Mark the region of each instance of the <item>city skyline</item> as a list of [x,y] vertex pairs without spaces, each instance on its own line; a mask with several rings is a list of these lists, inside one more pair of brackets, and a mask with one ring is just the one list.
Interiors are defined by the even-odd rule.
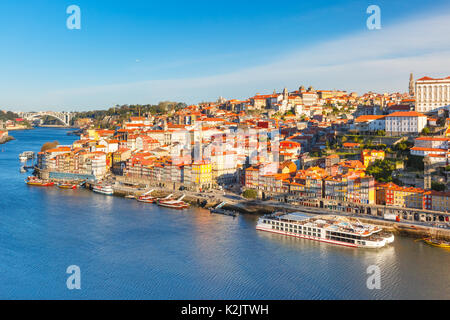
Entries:
[[[0,24],[4,27],[15,26],[17,31],[3,37],[3,43],[10,48],[1,54],[3,68],[8,77],[0,81],[0,109],[16,111],[46,110],[79,111],[107,108],[117,104],[154,104],[166,100],[190,103],[215,100],[219,97],[242,99],[258,93],[270,92],[284,88],[295,89],[301,84],[323,89],[338,89],[350,92],[407,92],[407,78],[412,71],[417,79],[423,76],[444,77],[450,75],[450,64],[446,58],[450,49],[450,45],[442,41],[450,31],[448,5],[437,1],[431,9],[417,1],[403,4],[380,1],[382,29],[369,31],[366,26],[368,4],[354,6],[354,1],[339,1],[331,6],[323,2],[310,4],[285,1],[286,6],[271,7],[272,20],[264,10],[264,2],[259,8],[243,3],[239,14],[217,4],[206,7],[199,2],[190,7],[178,3],[170,19],[164,14],[157,18],[154,11],[165,12],[166,5],[145,4],[137,0],[126,6],[121,6],[122,13],[118,14],[118,3],[108,6],[80,1],[82,25],[80,30],[67,30],[66,25],[66,4],[30,8],[21,13],[20,23],[27,21],[26,26],[20,26],[4,13],[18,9],[12,4],[2,4]],[[181,29],[191,18],[197,21]],[[326,26],[319,25],[326,17],[328,21]],[[117,41],[123,46],[111,46]],[[202,40],[209,45],[202,46]]]

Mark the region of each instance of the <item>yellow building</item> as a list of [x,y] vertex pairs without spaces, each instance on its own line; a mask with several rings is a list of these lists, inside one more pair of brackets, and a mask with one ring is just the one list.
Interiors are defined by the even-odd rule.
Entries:
[[366,168],[377,160],[384,160],[385,158],[385,151],[381,150],[363,150],[361,154],[361,162],[363,163]]
[[198,186],[199,189],[203,190],[211,188],[212,184],[212,166],[210,162],[208,161],[200,161],[192,163],[191,180],[193,184]]
[[95,129],[90,129],[88,130],[87,131],[89,140],[90,139],[96,141],[98,141],[100,137],[98,131]]

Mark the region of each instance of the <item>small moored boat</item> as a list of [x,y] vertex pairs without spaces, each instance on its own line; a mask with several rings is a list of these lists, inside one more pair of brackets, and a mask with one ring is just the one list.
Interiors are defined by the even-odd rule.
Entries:
[[189,208],[189,204],[181,200],[184,199],[185,195],[182,196],[182,197],[177,200],[169,200],[163,199],[158,201],[158,204],[159,206],[173,209],[176,209],[180,210]]
[[57,186],[61,189],[77,189],[77,185],[76,184],[62,183]]
[[447,241],[430,238],[424,238],[423,241],[429,245],[436,247],[445,248],[450,248],[450,242]]
[[46,187],[53,186],[54,184],[54,182],[47,181],[36,178],[37,177],[29,176],[25,182],[26,184],[32,186],[37,186]]

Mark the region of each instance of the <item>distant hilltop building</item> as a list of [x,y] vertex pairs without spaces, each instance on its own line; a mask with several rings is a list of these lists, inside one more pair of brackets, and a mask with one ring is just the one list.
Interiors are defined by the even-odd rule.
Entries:
[[430,112],[444,106],[450,105],[450,77],[444,78],[436,78],[424,77],[417,80],[415,86],[416,107],[416,111],[421,112]]

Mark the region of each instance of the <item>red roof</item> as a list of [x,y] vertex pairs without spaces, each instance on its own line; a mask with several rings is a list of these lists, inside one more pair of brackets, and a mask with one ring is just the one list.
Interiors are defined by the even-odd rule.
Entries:
[[442,78],[433,78],[425,76],[425,77],[419,79],[416,81],[423,81],[438,80],[445,80],[450,79],[450,77]]
[[410,111],[406,112],[395,112],[391,114],[386,116],[387,117],[427,117],[423,114],[415,111]]
[[447,150],[446,149],[430,148],[426,148],[414,147],[410,149],[416,151],[420,151],[437,152],[447,152]]

